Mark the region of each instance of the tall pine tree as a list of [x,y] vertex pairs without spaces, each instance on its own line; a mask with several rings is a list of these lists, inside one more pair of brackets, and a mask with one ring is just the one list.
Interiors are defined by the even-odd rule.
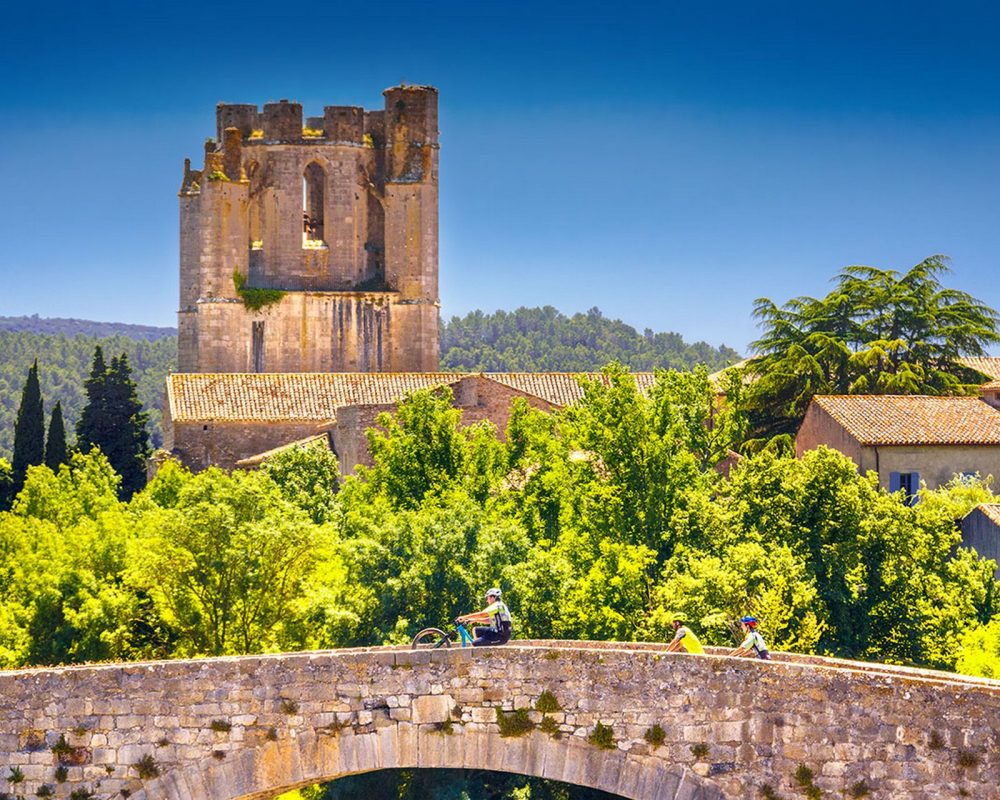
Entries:
[[77,447],[85,452],[95,445],[99,448],[122,479],[120,494],[123,499],[128,499],[145,485],[145,460],[150,451],[148,432],[146,426],[147,414],[142,411],[126,354],[116,357],[106,367],[102,349],[98,346],[95,351],[91,374],[85,384],[87,400],[77,427]]
[[60,466],[68,461],[68,456],[64,420],[61,405],[61,401],[57,401],[53,409],[50,420],[46,443],[44,463],[56,473]]
[[44,419],[43,404],[38,376],[37,358],[29,370],[23,390],[15,426],[13,457],[12,462],[15,494],[23,487],[28,467],[44,463]]

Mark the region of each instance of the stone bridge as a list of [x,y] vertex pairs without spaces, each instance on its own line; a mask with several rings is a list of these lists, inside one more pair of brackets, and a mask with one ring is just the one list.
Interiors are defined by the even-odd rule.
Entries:
[[808,657],[779,656],[772,662],[666,653],[662,645],[570,642],[523,642],[500,648],[431,652],[386,648],[2,672],[0,676],[0,790],[8,796],[148,800],[261,800],[295,787],[382,768],[463,768],[497,770],[559,780],[638,800],[713,798],[998,798],[1000,769],[1000,682],[936,672]]

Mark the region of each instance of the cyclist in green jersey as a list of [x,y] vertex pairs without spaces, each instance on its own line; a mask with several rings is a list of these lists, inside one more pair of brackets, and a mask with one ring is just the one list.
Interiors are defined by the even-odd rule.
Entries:
[[704,649],[700,642],[694,633],[683,624],[683,620],[678,616],[675,616],[671,623],[675,633],[674,637],[667,647],[667,652],[672,652],[684,650],[689,653],[700,654],[704,654]]
[[757,630],[757,621],[755,617],[745,615],[740,621],[745,634],[743,642],[729,654],[733,656],[751,656],[770,661],[770,654],[763,638]]

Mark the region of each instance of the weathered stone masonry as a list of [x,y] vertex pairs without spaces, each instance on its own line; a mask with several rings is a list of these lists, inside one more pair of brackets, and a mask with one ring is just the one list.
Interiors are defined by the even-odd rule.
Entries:
[[[665,653],[662,646],[553,642],[525,643],[490,650],[410,651],[390,648],[0,673],[0,761],[7,792],[32,797],[44,783],[60,798],[85,789],[95,798],[130,797],[134,800],[229,800],[271,797],[281,790],[372,769],[406,767],[463,767],[524,773],[597,788],[628,798],[758,798],[766,785],[780,798],[804,796],[794,775],[807,776],[830,797],[857,796],[926,800],[955,797],[996,798],[1000,759],[1000,682],[925,671],[811,658],[766,662]],[[534,709],[545,692],[552,694],[546,714]]]
[[[301,105],[284,101],[264,105],[218,104],[216,137],[206,143],[203,168],[195,171],[186,161],[180,194],[180,290],[178,362],[179,372],[349,372],[436,371],[438,367],[438,142],[437,90],[432,87],[400,86],[385,90],[385,110],[369,111],[354,106],[327,106],[322,117],[304,118]],[[244,303],[234,272],[245,288],[285,292],[256,310]]]

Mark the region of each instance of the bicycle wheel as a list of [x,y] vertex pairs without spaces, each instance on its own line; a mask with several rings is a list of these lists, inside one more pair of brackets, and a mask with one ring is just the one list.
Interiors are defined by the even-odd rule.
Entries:
[[440,629],[434,628],[427,628],[422,630],[416,635],[412,641],[412,649],[434,649],[442,647],[449,647],[451,640],[449,634]]

